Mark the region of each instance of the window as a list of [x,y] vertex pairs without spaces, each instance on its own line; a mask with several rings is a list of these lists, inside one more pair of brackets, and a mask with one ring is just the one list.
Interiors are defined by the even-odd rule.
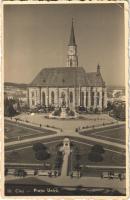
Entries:
[[102,107],[104,107],[104,92],[102,92]]
[[42,92],[42,104],[45,105],[46,104],[45,99],[45,92]]
[[72,67],[72,59],[70,59],[70,67]]
[[86,92],[86,106],[88,106],[88,92]]
[[73,103],[73,94],[74,93],[70,92],[70,103]]
[[35,104],[35,101],[33,99],[32,101],[32,106],[36,105]]
[[31,93],[33,99],[34,96],[34,91]]
[[100,94],[101,93],[97,92],[97,103],[96,101],[98,107],[99,104]]
[[94,106],[94,92],[91,92],[91,105]]
[[81,92],[80,101],[80,105],[83,106],[84,106],[84,92]]
[[65,106],[66,106],[65,93],[63,92],[61,94],[62,104],[60,105]]
[[54,91],[52,91],[51,94],[51,104],[54,104]]

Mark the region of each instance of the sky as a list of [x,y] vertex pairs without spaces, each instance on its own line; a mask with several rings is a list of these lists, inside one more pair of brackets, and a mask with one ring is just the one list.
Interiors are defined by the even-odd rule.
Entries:
[[63,67],[67,66],[67,53],[71,27],[72,17],[74,20],[74,29],[78,52],[79,66],[83,67],[88,72],[95,72],[98,64],[100,64],[103,78],[107,85],[124,86],[125,74],[125,61],[124,28],[124,14],[123,5],[121,6],[117,4],[101,4],[67,5],[47,5],[44,4],[40,5],[5,5],[4,10],[4,61],[5,81],[19,83],[30,83],[43,67]]

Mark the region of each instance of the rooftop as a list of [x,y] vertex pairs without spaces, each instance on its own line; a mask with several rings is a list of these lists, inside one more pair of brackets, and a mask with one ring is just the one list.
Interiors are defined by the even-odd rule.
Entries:
[[105,85],[105,84],[102,78],[101,73],[96,72],[86,73],[86,72],[83,67],[56,67],[54,68],[46,68],[42,69],[30,84],[30,86],[34,86],[53,87],[66,87],[85,86],[94,86],[101,87]]

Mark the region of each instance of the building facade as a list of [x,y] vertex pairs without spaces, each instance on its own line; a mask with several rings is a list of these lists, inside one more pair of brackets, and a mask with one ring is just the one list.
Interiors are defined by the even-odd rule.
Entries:
[[47,68],[43,68],[39,73],[29,85],[28,90],[28,100],[30,109],[39,105],[45,106],[47,107],[51,106],[58,107],[69,107],[70,109],[74,109],[79,106],[87,108],[89,110],[90,108],[102,110],[107,107],[107,92],[106,87],[101,74],[99,64],[97,67],[96,72],[86,73],[83,67],[78,67],[78,62],[77,47],[75,38],[73,20],[72,22],[71,33],[69,42],[68,46],[67,61],[67,67],[59,67]]

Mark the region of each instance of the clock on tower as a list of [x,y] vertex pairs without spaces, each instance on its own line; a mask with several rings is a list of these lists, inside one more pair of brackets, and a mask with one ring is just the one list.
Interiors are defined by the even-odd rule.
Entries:
[[67,64],[67,67],[78,67],[78,61],[77,50],[77,46],[75,40],[74,28],[73,23],[73,19],[72,22],[71,32],[68,48]]

